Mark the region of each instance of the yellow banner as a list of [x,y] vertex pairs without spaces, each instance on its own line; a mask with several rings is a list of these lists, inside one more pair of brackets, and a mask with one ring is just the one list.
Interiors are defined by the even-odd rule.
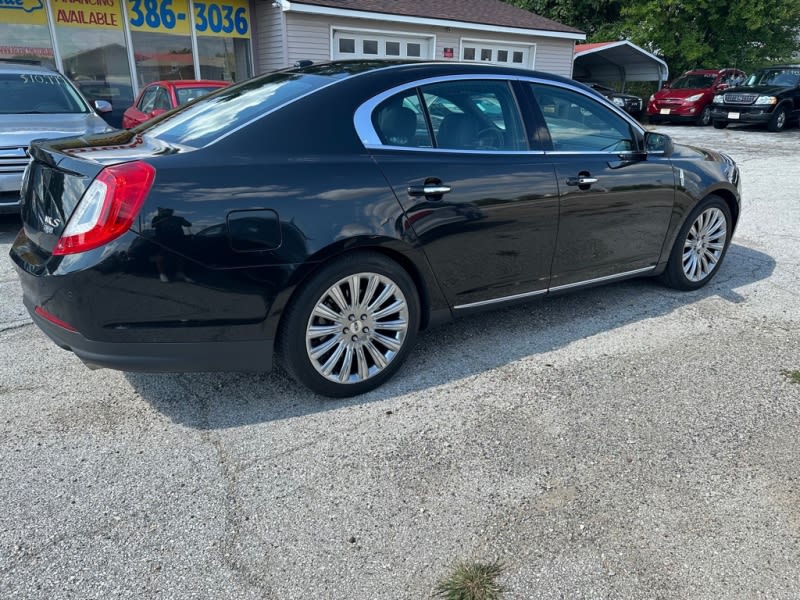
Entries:
[[249,8],[247,0],[223,0],[199,1],[193,2],[195,15],[195,29],[198,35],[224,37],[250,38],[250,23]]
[[52,6],[57,26],[67,26],[97,29],[119,29],[123,26],[119,0],[52,0]]
[[0,22],[4,23],[13,24],[47,25],[47,18],[44,6],[44,0],[0,0]]
[[190,35],[190,14],[188,0],[126,0],[128,20],[131,30],[186,35]]

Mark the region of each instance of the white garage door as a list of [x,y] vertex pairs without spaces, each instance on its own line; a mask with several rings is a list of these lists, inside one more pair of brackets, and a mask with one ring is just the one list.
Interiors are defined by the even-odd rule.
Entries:
[[395,33],[348,30],[334,30],[332,55],[334,59],[375,58],[388,58],[429,60],[433,58],[433,37],[407,35]]

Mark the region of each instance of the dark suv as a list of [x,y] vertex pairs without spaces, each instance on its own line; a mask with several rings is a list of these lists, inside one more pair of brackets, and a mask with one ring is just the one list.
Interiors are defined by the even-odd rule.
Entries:
[[740,86],[729,89],[715,96],[712,111],[713,124],[715,128],[724,128],[730,123],[751,123],[766,124],[769,131],[782,131],[791,122],[800,120],[800,65],[774,65],[755,72]]
[[642,99],[637,96],[618,92],[612,88],[598,83],[592,82],[580,81],[585,85],[590,87],[604,96],[610,101],[630,114],[635,118],[640,119],[642,115],[643,105]]

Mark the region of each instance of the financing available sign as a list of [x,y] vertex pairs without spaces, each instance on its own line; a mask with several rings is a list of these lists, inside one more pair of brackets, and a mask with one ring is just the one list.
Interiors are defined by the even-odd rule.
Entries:
[[52,8],[55,13],[55,19],[58,26],[74,26],[86,28],[115,29],[121,28],[122,20],[119,0],[52,0]]

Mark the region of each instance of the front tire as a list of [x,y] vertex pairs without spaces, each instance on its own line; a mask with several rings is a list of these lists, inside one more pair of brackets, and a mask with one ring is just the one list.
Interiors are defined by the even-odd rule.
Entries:
[[411,277],[396,263],[381,255],[372,253],[358,253],[337,259],[324,267],[307,282],[292,301],[283,320],[279,336],[279,357],[285,369],[300,383],[317,393],[331,397],[349,397],[367,392],[383,384],[398,370],[415,341],[420,319],[420,309],[417,291]]
[[699,126],[708,126],[711,122],[711,107],[707,104],[702,110],[695,123]]
[[730,210],[726,202],[717,196],[711,195],[700,202],[691,212],[679,231],[664,272],[661,276],[661,282],[670,287],[681,290],[695,290],[707,284],[719,270],[730,242],[732,227],[732,220]]
[[789,117],[787,108],[784,106],[778,106],[769,121],[767,127],[770,132],[779,132],[786,128],[787,122]]

